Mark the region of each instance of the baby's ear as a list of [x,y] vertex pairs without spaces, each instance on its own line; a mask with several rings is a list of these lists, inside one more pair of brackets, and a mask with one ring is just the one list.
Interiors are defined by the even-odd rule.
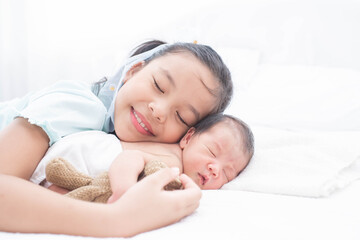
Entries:
[[192,126],[182,138],[180,141],[180,148],[182,149],[186,148],[185,147],[189,142],[191,138],[194,134],[195,132],[195,128],[193,127]]
[[145,64],[145,61],[141,61],[137,63],[132,66],[127,72],[124,78],[123,82],[125,83],[136,73],[142,69]]

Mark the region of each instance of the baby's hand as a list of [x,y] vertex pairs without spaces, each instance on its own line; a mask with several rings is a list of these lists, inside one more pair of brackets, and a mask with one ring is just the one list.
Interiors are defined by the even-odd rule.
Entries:
[[111,188],[113,195],[108,199],[108,203],[112,203],[117,200],[132,186],[137,183],[138,177],[140,173],[143,169],[145,164],[142,153],[140,151],[132,150],[128,150],[119,154],[112,164],[109,171],[109,176]]
[[112,194],[108,200],[107,202],[108,204],[112,203],[116,201],[121,197],[116,194]]
[[118,200],[131,186],[130,186],[126,189],[120,189],[117,191],[113,192],[109,199],[108,199],[107,203],[110,204]]
[[118,181],[115,182],[117,183],[111,183],[112,193],[112,194],[108,200],[107,202],[108,204],[112,203],[116,201],[132,186],[137,182],[125,181],[125,179],[122,183]]
[[47,188],[50,190],[56,192],[63,195],[68,193],[70,191],[66,189],[53,184]]

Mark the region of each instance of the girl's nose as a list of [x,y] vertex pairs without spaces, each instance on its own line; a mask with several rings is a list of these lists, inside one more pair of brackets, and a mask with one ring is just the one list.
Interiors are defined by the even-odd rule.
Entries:
[[161,123],[164,123],[166,119],[166,107],[161,105],[162,104],[157,104],[154,102],[150,102],[148,106],[150,110],[152,115],[155,119]]
[[219,166],[215,164],[208,164],[208,169],[210,172],[212,177],[217,178],[219,175]]

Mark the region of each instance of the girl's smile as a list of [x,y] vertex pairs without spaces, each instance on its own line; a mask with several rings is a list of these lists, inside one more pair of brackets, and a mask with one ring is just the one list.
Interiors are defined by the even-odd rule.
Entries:
[[140,113],[135,111],[133,107],[131,107],[130,115],[131,119],[132,122],[134,126],[139,132],[140,133],[145,135],[154,136],[151,126],[148,122]]

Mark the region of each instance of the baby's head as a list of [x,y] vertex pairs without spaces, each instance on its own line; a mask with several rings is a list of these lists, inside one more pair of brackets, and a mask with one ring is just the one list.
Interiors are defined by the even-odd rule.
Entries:
[[254,140],[252,132],[246,123],[235,117],[228,115],[218,114],[214,114],[208,116],[187,132],[180,142],[180,146],[182,150],[182,158],[184,173],[194,180],[199,185],[201,189],[219,189],[225,184],[234,179],[248,164],[254,153]]
[[[122,141],[147,141],[172,143],[176,142],[185,134],[187,130],[209,114],[222,112],[230,102],[233,90],[230,72],[216,52],[211,48],[205,45],[189,43],[176,43],[165,45],[148,58],[132,66],[123,79],[124,84],[120,89],[116,97],[114,115],[115,132]],[[141,46],[135,55],[162,44],[164,42],[155,42],[155,44]]]

